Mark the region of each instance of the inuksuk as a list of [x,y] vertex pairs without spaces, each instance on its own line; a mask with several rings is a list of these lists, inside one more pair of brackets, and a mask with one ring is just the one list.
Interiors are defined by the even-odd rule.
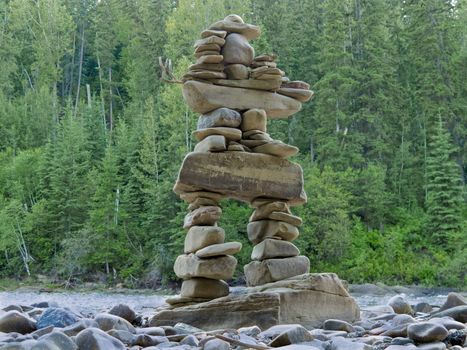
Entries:
[[244,267],[247,284],[251,287],[281,280],[309,272],[309,261],[292,242],[298,238],[302,220],[291,213],[290,207],[305,203],[307,198],[303,188],[302,167],[286,159],[298,153],[298,148],[271,138],[267,131],[267,119],[286,118],[301,110],[301,103],[309,100],[313,94],[306,82],[290,81],[277,66],[275,54],[255,56],[255,52],[249,41],[260,37],[260,27],[245,23],[238,15],[229,15],[224,19],[213,24],[201,33],[201,38],[194,44],[196,61],[182,78],[184,100],[193,111],[200,114],[196,130],[192,133],[198,141],[192,153],[186,154],[173,191],[189,204],[183,227],[188,230],[184,246],[184,254],[177,258],[174,268],[176,275],[183,279],[180,298],[186,301],[205,301],[229,295],[229,287],[225,281],[233,277],[237,262],[233,255],[241,250],[241,243],[225,241],[227,235],[217,223],[223,213],[219,202],[226,197],[250,203],[254,209],[247,228],[248,236],[254,247],[251,257],[252,261]]

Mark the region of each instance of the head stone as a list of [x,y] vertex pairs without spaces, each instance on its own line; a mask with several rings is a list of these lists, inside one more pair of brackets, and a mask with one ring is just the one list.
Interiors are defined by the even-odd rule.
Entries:
[[235,14],[231,14],[227,16],[223,19],[226,21],[240,23],[244,23],[244,20],[239,16]]

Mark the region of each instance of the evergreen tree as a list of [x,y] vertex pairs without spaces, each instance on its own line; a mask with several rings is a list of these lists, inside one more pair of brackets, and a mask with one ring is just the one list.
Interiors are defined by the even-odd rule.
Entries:
[[452,243],[453,234],[460,231],[461,227],[461,211],[463,199],[462,189],[459,166],[451,157],[455,151],[449,134],[446,130],[440,116],[438,124],[429,146],[429,155],[427,161],[427,198],[426,205],[428,217],[428,224],[427,229],[431,233],[433,241],[445,248],[450,247],[449,243]]

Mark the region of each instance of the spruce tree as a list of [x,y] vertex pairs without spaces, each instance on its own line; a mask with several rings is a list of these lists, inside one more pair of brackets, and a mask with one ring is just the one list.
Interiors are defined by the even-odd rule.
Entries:
[[426,206],[428,217],[428,231],[432,236],[433,241],[445,248],[448,246],[453,234],[459,231],[461,227],[461,223],[462,189],[460,177],[460,170],[458,164],[450,157],[454,154],[455,150],[450,139],[450,135],[445,128],[440,116],[437,127],[429,145],[429,155],[427,159],[427,195]]

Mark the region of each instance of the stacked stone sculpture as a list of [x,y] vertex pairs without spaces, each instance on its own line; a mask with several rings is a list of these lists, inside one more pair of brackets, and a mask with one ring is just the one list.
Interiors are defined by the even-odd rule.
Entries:
[[256,55],[249,41],[258,38],[260,34],[259,27],[247,24],[237,15],[229,15],[225,19],[215,23],[201,33],[201,39],[195,42],[195,56],[197,60],[183,77],[183,95],[186,102],[193,111],[201,114],[194,136],[198,141],[193,152],[188,154],[183,161],[174,191],[189,204],[183,227],[188,230],[185,241],[184,254],[177,258],[174,269],[178,277],[184,279],[181,290],[181,300],[204,301],[228,295],[229,289],[225,281],[233,277],[237,261],[232,255],[240,251],[242,244],[235,242],[225,243],[225,231],[216,225],[222,212],[219,202],[226,197],[248,202],[255,209],[251,217],[247,229],[249,239],[254,245],[250,263],[244,267],[247,284],[253,286],[281,280],[309,272],[309,261],[292,242],[299,236],[298,227],[303,221],[291,213],[290,206],[303,204],[307,200],[303,187],[302,167],[286,159],[298,153],[297,148],[271,138],[267,131],[267,119],[286,118],[301,110],[301,103],[309,100],[313,94],[306,83],[299,81],[290,81],[277,66],[275,55]]

